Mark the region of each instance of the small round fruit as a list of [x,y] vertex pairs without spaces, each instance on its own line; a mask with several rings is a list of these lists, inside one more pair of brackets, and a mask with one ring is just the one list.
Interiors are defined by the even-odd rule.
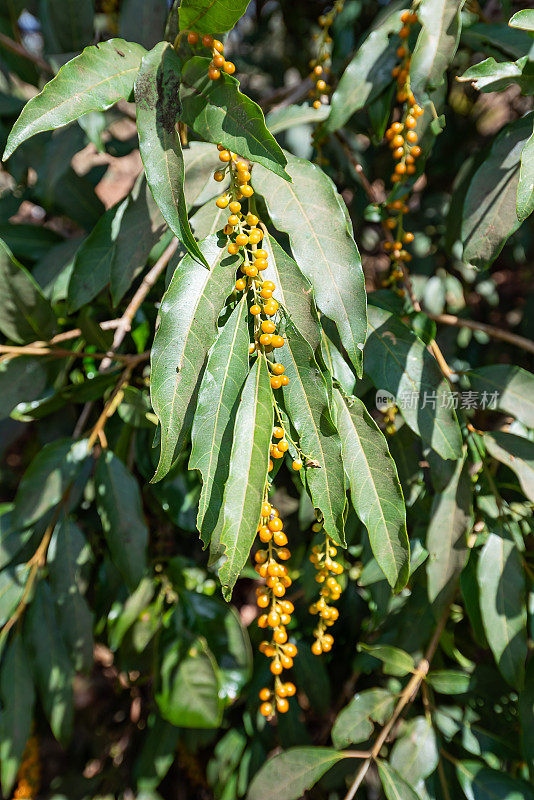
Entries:
[[303,465],[301,460],[293,460],[292,465],[293,470],[297,471],[301,470]]

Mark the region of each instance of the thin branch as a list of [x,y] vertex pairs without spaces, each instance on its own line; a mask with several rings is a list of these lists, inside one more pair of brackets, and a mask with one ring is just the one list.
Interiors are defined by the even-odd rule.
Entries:
[[105,425],[109,417],[111,417],[120,403],[122,387],[128,382],[132,371],[132,366],[126,368],[120,377],[112,393],[108,399],[88,439],[88,449],[92,450],[97,440],[101,439]]
[[124,354],[78,351],[47,346],[37,347],[30,345],[20,346],[0,345],[0,355],[8,355],[12,357],[29,356],[50,356],[56,358],[82,358],[91,357],[98,360],[112,359],[130,364],[135,364],[149,358],[149,351],[139,354]]
[[450,314],[433,314],[425,312],[430,319],[442,324],[459,327],[464,327],[469,329],[482,331],[492,338],[498,339],[512,344],[531,353],[534,353],[534,342],[526,338],[505,330],[484,323],[461,318]]
[[23,58],[32,62],[42,70],[50,74],[54,74],[54,70],[50,64],[39,56],[30,52],[22,45],[9,37],[3,33],[0,32],[0,46],[4,47],[8,50]]

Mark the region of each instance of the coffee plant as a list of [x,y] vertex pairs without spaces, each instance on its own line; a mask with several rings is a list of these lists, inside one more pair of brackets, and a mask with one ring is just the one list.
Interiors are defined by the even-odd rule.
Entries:
[[0,413],[0,793],[3,798],[191,800],[353,800],[534,800],[534,377],[533,372],[534,260],[534,11],[516,0],[334,0],[3,0],[0,9]]

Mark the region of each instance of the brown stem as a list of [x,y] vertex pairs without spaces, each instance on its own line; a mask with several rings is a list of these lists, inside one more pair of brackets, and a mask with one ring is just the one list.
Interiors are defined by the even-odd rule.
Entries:
[[528,339],[497,327],[480,322],[465,319],[449,314],[436,314],[426,313],[429,318],[439,323],[452,326],[463,327],[473,330],[478,330],[483,332],[493,338],[508,342],[531,353],[534,353],[534,342]]
[[34,54],[29,51],[22,45],[9,37],[3,33],[0,32],[0,46],[32,62],[42,70],[50,74],[54,74],[54,71],[50,64],[39,56]]
[[146,352],[139,354],[115,354],[95,352],[79,351],[72,350],[53,347],[37,347],[30,345],[20,346],[0,345],[0,354],[7,355],[12,357],[29,356],[51,356],[57,358],[80,358],[91,357],[98,360],[111,359],[135,364],[148,358],[150,352]]
[[96,442],[101,436],[108,418],[112,415],[118,404],[116,400],[124,384],[128,382],[133,368],[129,366],[124,371],[120,377],[112,393],[106,402],[104,408],[99,417],[88,439],[88,449],[92,450]]

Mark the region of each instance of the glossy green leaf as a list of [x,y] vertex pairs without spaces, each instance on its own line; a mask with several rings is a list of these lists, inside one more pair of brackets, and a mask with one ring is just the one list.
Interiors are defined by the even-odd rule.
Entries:
[[2,702],[2,712],[0,718],[0,769],[2,790],[5,797],[10,795],[31,730],[35,695],[34,684],[27,652],[20,634],[15,634],[3,658],[0,674],[0,694]]
[[311,285],[301,272],[297,264],[269,234],[265,233],[262,243],[262,247],[268,253],[268,267],[263,273],[263,279],[272,281],[276,287],[273,296],[283,307],[302,336],[308,342],[315,354],[321,340],[321,333]]
[[264,356],[259,355],[251,370],[243,388],[235,420],[235,426],[228,475],[224,490],[222,531],[212,539],[212,558],[224,554],[225,560],[219,571],[224,597],[229,600],[236,581],[247,560],[257,532],[266,482],[274,414],[268,367]]
[[517,204],[516,209],[518,218],[523,221],[531,214],[534,209],[534,132],[527,141],[521,153],[521,161],[519,181],[517,191]]
[[490,455],[510,468],[518,477],[522,490],[529,499],[534,502],[534,442],[516,435],[502,431],[495,431],[484,435],[484,443]]
[[428,777],[436,768],[439,760],[438,745],[432,722],[424,716],[418,716],[406,723],[395,743],[391,752],[390,764],[410,785],[415,786],[422,780]]
[[471,370],[468,374],[472,389],[480,394],[480,402],[483,407],[502,411],[512,415],[527,427],[534,428],[534,375],[518,366],[506,364],[496,364]]
[[246,800],[273,800],[273,787],[276,787],[276,800],[297,800],[309,789],[335,764],[345,757],[342,753],[330,748],[316,747],[294,747],[273,757],[262,766],[253,778]]
[[532,112],[505,127],[495,139],[488,156],[477,169],[471,181],[464,203],[461,236],[464,247],[463,257],[465,261],[483,268],[488,267],[500,253],[506,241],[517,229],[521,222],[517,215],[516,206],[522,150],[532,133]]
[[108,450],[99,458],[95,473],[95,492],[98,511],[112,559],[129,587],[132,591],[140,581],[146,565],[146,550],[148,542],[148,531],[143,515],[141,499],[138,483],[119,458]]
[[468,558],[468,553],[466,536],[471,522],[472,492],[472,484],[465,456],[458,461],[453,476],[444,491],[435,495],[430,515],[430,523],[427,530],[426,547],[429,553],[429,557],[426,563],[427,585],[428,597],[434,608],[434,612],[438,617],[443,608],[452,600],[456,591],[458,578]]
[[463,760],[456,763],[456,772],[459,782],[467,800],[517,800],[534,800],[534,792],[530,786],[522,781],[497,770],[492,769],[482,762],[476,761]]
[[174,460],[175,450],[191,422],[191,410],[189,406],[198,389],[199,377],[208,352],[217,335],[217,319],[235,282],[235,272],[240,258],[228,256],[225,249],[218,247],[216,235],[202,241],[201,247],[209,267],[209,271],[189,255],[185,256],[176,268],[169,286],[162,300],[160,311],[160,324],[155,336],[151,354],[151,398],[153,407],[161,425],[161,456],[154,480],[159,480],[168,472]]
[[144,0],[126,0],[120,5],[119,32],[124,39],[137,41],[147,49],[151,49],[164,38],[165,23],[168,15],[168,5],[167,0],[153,0],[149,3]]
[[420,800],[420,796],[416,792],[398,772],[385,761],[377,761],[379,775],[387,800]]
[[195,235],[199,240],[221,231],[227,222],[228,214],[227,209],[220,209],[216,206],[214,200],[210,199],[199,208],[191,218],[191,226]]
[[285,131],[296,125],[303,125],[311,123],[316,124],[322,121],[330,114],[330,106],[322,105],[318,110],[307,104],[301,105],[292,105],[276,108],[269,112],[265,118],[266,125],[272,134],[275,135]]
[[445,78],[445,73],[455,54],[458,46],[461,28],[461,19],[460,12],[465,0],[422,0],[417,9],[417,14],[421,27],[411,59],[410,70],[410,86],[417,99],[423,99],[424,95],[427,90],[436,88],[442,84]]
[[0,331],[8,338],[21,343],[39,340],[47,340],[51,338],[56,329],[56,319],[49,302],[44,296],[39,286],[26,268],[18,262],[4,242],[0,238],[0,280],[2,287],[2,291],[0,295]]
[[434,670],[429,672],[426,678],[427,683],[437,692],[448,695],[464,694],[469,691],[470,681],[470,675],[458,670]]
[[344,512],[346,500],[340,437],[331,418],[326,381],[315,360],[311,347],[292,323],[288,321],[285,330],[285,346],[279,350],[279,358],[289,379],[289,384],[283,388],[284,406],[292,424],[298,433],[300,446],[305,458],[305,473],[306,481],[314,506],[323,513],[325,531],[338,544],[345,546],[344,527]]
[[218,0],[214,2],[210,0],[181,0],[179,12],[179,18],[180,30],[191,30],[206,34],[223,33],[233,28],[245,12],[250,0]]
[[155,586],[151,578],[143,577],[137,587],[128,598],[124,604],[118,616],[109,621],[110,627],[110,647],[114,650],[118,649],[126,633],[140,617],[147,608],[153,599],[155,591]]
[[462,41],[475,51],[479,51],[502,58],[504,56],[508,58],[515,59],[522,57],[530,50],[531,42],[528,33],[508,26],[506,23],[497,23],[480,22],[472,25],[467,28],[464,26],[462,30]]
[[521,688],[524,681],[525,664],[527,653],[527,620],[525,579],[521,556],[513,539],[506,529],[500,524],[492,523],[489,535],[480,555],[477,572],[480,595],[480,607],[487,640],[503,677],[514,687]]
[[131,95],[136,74],[145,51],[141,45],[118,39],[111,39],[96,45],[87,46],[81,54],[65,64],[51,81],[47,83],[41,92],[27,103],[9,134],[3,160],[7,159],[20,144],[35,134],[65,125],[90,111],[108,109],[122,98],[128,99]]
[[391,586],[398,592],[406,584],[409,573],[409,548],[404,501],[395,464],[391,456],[384,436],[360,400],[354,396],[345,401],[339,391],[335,389],[336,424],[340,435],[344,466],[351,486],[351,497],[356,512],[367,528],[373,553]]
[[222,525],[222,510],[224,487],[228,477],[236,413],[241,391],[249,372],[249,355],[248,306],[245,297],[237,306],[221,331],[211,351],[201,385],[191,434],[192,446],[189,468],[199,470],[202,476],[202,486],[197,521],[197,526],[204,544],[208,544],[214,531]]
[[530,31],[534,31],[534,9],[523,9],[515,13],[510,19],[508,23],[509,27]]
[[223,72],[217,81],[212,81],[208,75],[209,59],[196,56],[187,61],[182,72],[180,87],[180,98],[182,105],[180,118],[205,140],[217,144],[222,144],[232,151],[251,161],[262,165],[286,180],[290,180],[285,168],[287,161],[282,150],[266,126],[263,114],[259,106],[239,91],[239,81]]
[[371,737],[374,729],[373,722],[384,724],[391,714],[395,705],[395,696],[385,689],[377,688],[365,690],[356,694],[349,703],[337,716],[332,729],[332,741],[335,747],[339,749],[345,748],[354,743],[364,742]]
[[422,342],[399,318],[387,311],[371,304],[368,311],[370,333],[365,348],[365,369],[377,390],[386,390],[396,398],[397,404],[407,424],[422,440],[443,458],[456,460],[461,456],[462,438],[456,415],[449,400],[451,392],[434,359],[429,353]]
[[383,644],[371,645],[362,643],[358,645],[358,649],[368,654],[384,663],[384,671],[389,674],[403,676],[415,670],[415,663],[411,655],[400,648],[390,645]]
[[0,362],[0,419],[7,417],[20,402],[28,403],[40,397],[46,386],[48,379],[46,365],[41,358],[18,357]]
[[400,18],[403,8],[396,5],[386,10],[358,49],[344,72],[332,97],[330,114],[319,132],[327,134],[337,130],[343,126],[355,112],[367,106],[392,83],[391,71],[398,61],[396,50],[398,46],[398,39],[394,34],[398,33],[402,24]]
[[176,643],[168,647],[161,665],[160,678],[161,682],[156,692],[156,700],[161,714],[166,720],[179,727],[208,729],[219,727],[222,716],[222,704],[218,696],[219,686],[218,670],[212,655],[204,641],[200,639],[191,646],[185,657],[180,657],[180,651]]
[[364,281],[358,249],[347,227],[343,201],[338,194],[333,183],[317,165],[290,155],[288,168],[293,184],[284,182],[260,167],[255,168],[252,182],[256,191],[263,195],[273,222],[277,228],[289,234],[293,257],[312,285],[319,310],[336,324],[344,348],[359,374],[362,370],[362,354],[366,333],[366,301]]
[[25,638],[32,654],[31,662],[40,698],[53,733],[60,743],[66,744],[71,735],[73,719],[73,669],[65,646],[60,635],[58,622],[52,594],[48,585],[42,581],[37,584],[34,597],[25,619]]
[[85,45],[93,39],[94,11],[94,5],[93,0],[41,0],[39,10],[42,21],[46,53],[70,53],[81,50]]
[[50,545],[47,561],[50,584],[57,608],[59,625],[65,643],[70,653],[75,670],[89,671],[93,663],[93,616],[82,591],[83,581],[81,571],[89,556],[88,545],[79,527],[71,520],[62,518],[56,527]]
[[179,90],[181,83],[181,62],[170,43],[161,42],[143,58],[135,83],[135,93],[140,152],[147,180],[157,205],[170,228],[181,241],[191,255],[207,265],[203,254],[191,231],[187,215],[187,209],[184,192],[184,162],[182,150],[176,127],[180,110]]
[[17,567],[4,569],[0,573],[0,627],[5,624],[17,606],[22,597],[26,585],[28,574],[28,568],[24,565],[15,566]]
[[518,84],[524,93],[529,93],[534,87],[534,78],[528,73],[529,57],[525,56],[514,62],[497,62],[491,57],[469,68],[458,80],[462,82],[471,82],[476,89],[483,92],[500,92],[512,84]]

